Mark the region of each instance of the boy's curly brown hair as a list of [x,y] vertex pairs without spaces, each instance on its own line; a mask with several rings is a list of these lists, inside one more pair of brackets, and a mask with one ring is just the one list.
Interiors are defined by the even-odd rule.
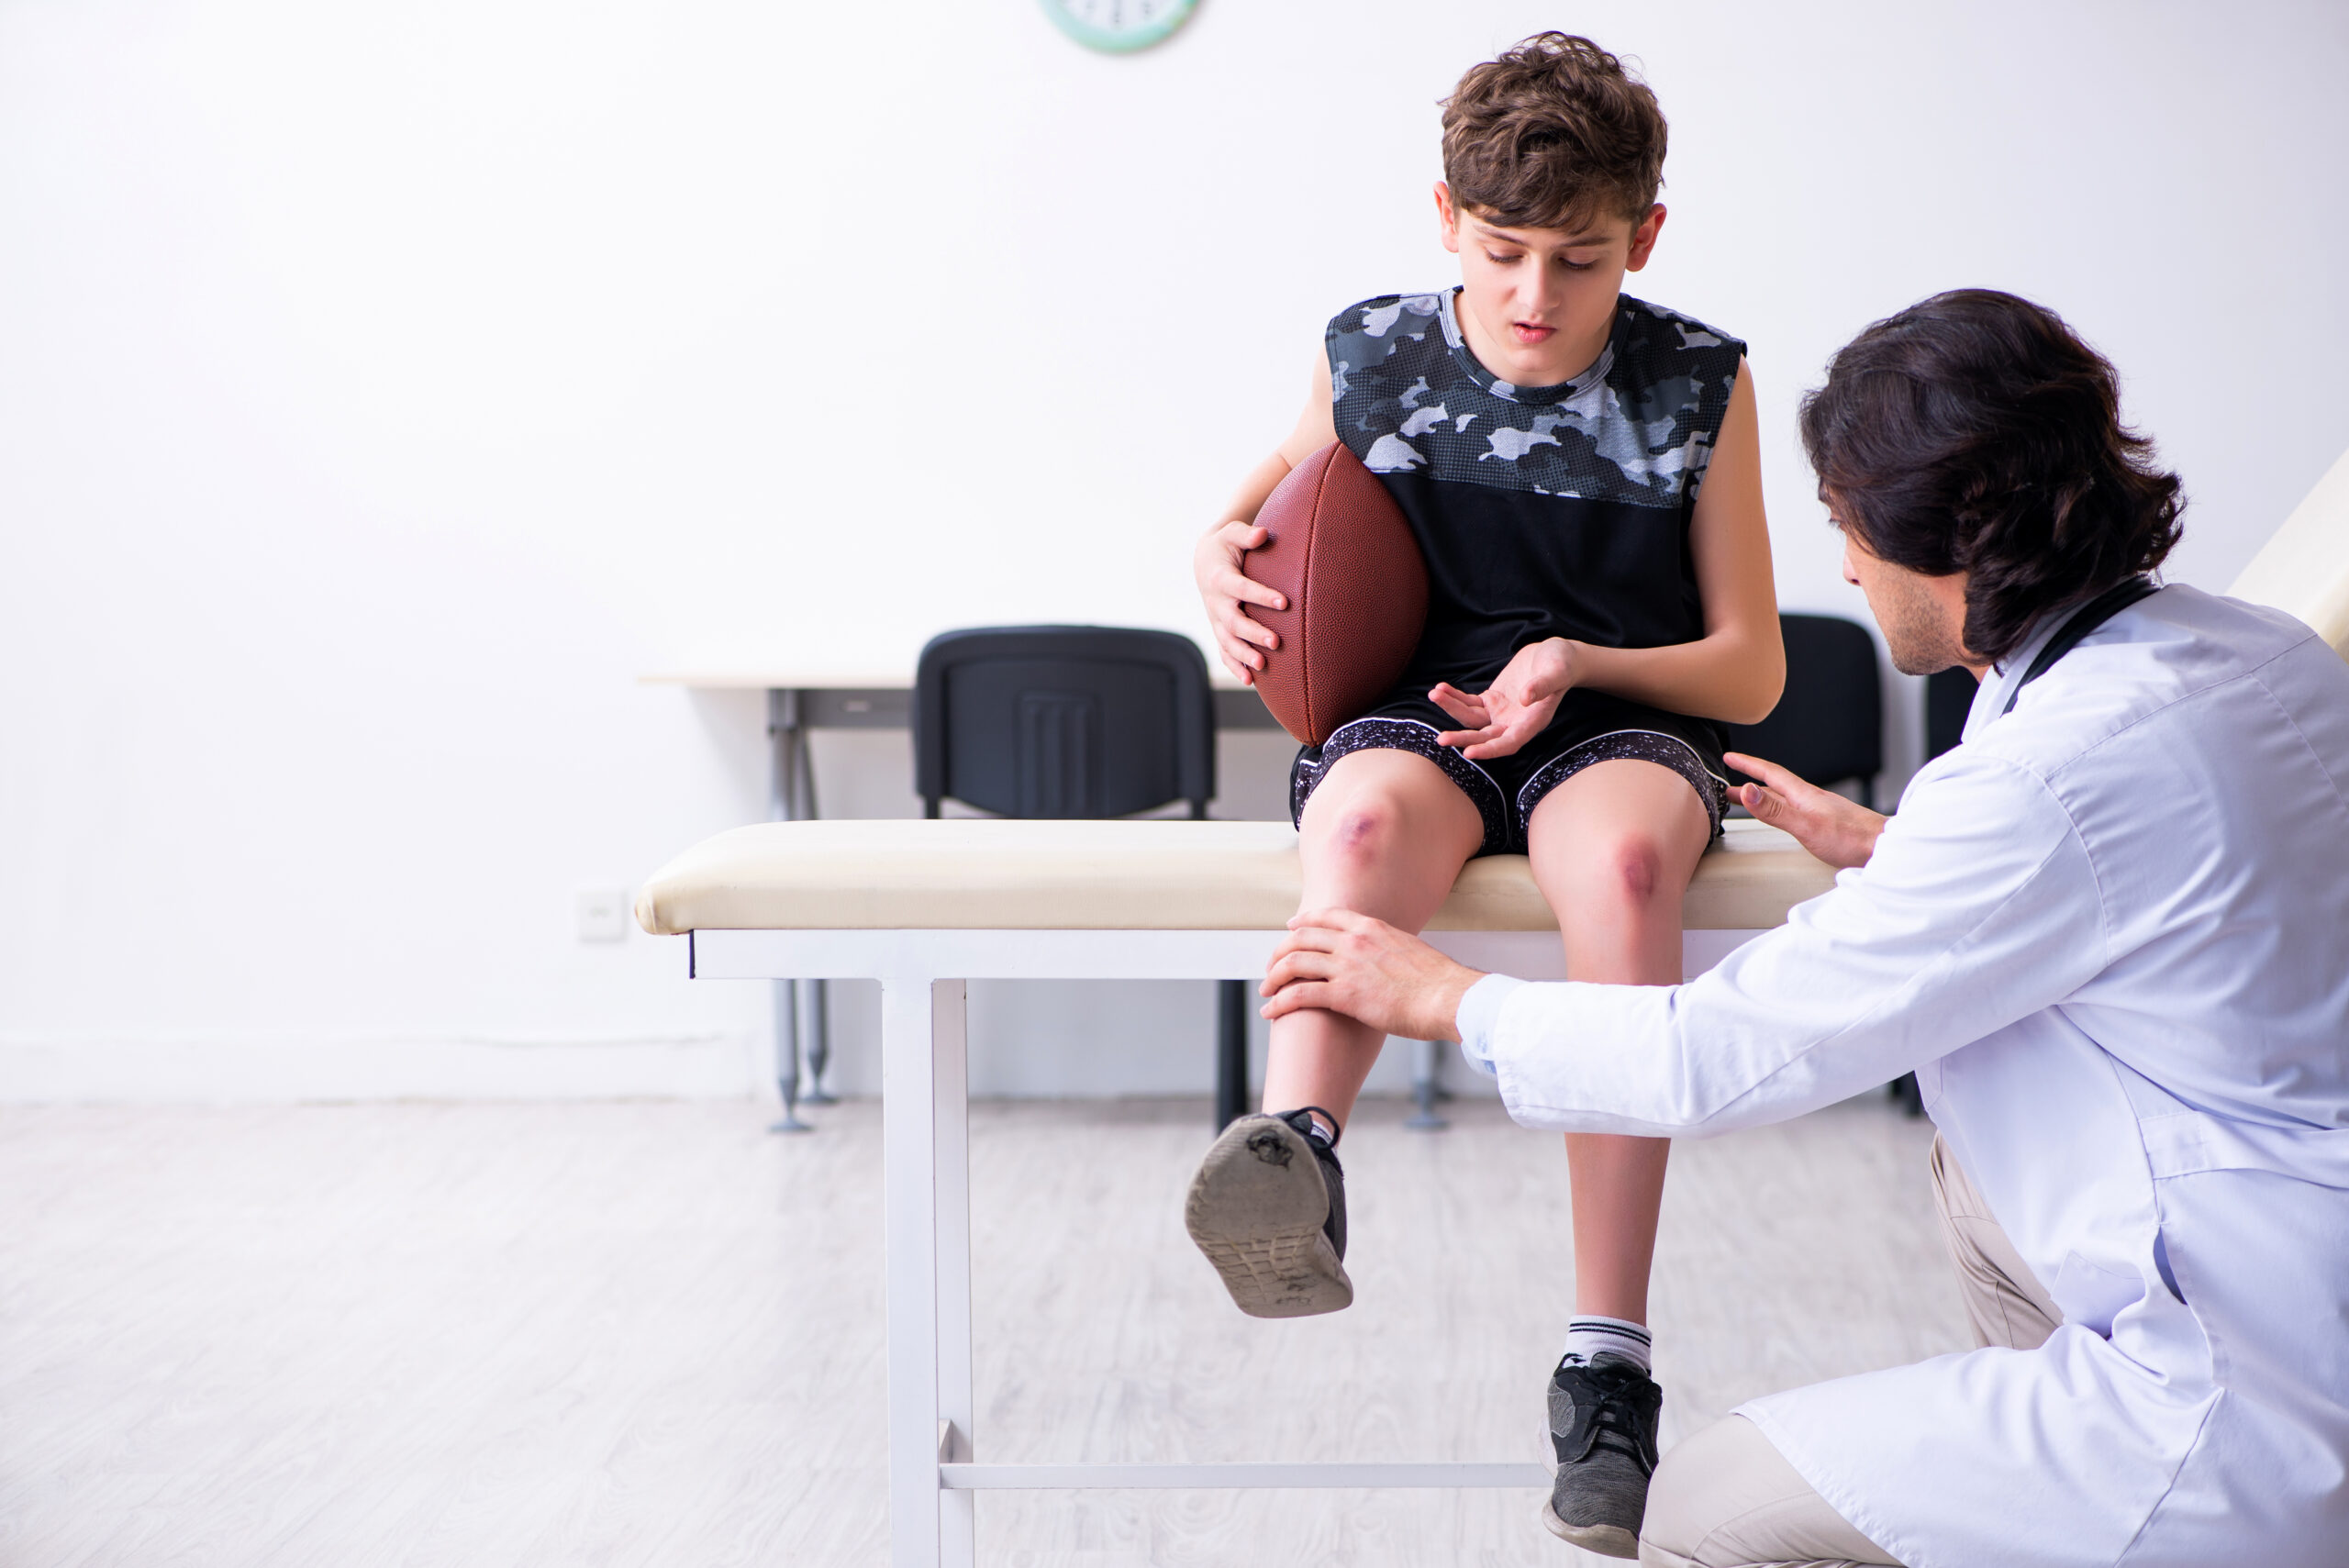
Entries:
[[1585,37],[1550,30],[1526,39],[1497,58],[1468,70],[1443,106],[1442,165],[1455,205],[1499,227],[1572,229],[1608,217],[1642,222],[1655,200],[1666,150],[1667,126],[1653,94],[1614,56]]
[[1969,574],[1963,637],[1967,650],[1997,662],[2015,651],[2042,617],[2159,566],[2181,535],[2181,481],[2157,462],[2153,442],[2121,425],[2116,370],[2050,309],[2001,291],[1965,289],[1940,294],[1870,326],[1833,355],[1826,382],[1802,400],[1799,430],[1820,486],[1841,522],[1878,559],[1930,575]]

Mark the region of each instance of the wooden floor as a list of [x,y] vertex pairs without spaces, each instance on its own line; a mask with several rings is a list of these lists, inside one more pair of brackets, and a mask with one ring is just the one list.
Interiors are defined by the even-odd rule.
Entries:
[[[774,1139],[747,1103],[0,1110],[0,1568],[140,1565],[880,1564],[885,1559],[879,1115],[871,1104],[830,1108],[814,1137]],[[1521,1131],[1481,1104],[1437,1136],[1402,1130],[1400,1107],[1367,1104],[1346,1139],[1357,1307],[1330,1318],[1268,1325],[1238,1315],[1180,1231],[1180,1196],[1208,1133],[1199,1103],[982,1104],[973,1130],[981,1458],[1005,1460],[1536,1458],[1542,1389],[1570,1302],[1563,1160],[1553,1139]],[[1677,1149],[1653,1306],[1667,1442],[1755,1393],[1962,1347],[1965,1334],[1928,1207],[1925,1129],[1872,1097],[1783,1127]],[[992,1564],[1565,1564],[1577,1557],[1538,1529],[1536,1493],[993,1494],[978,1499],[981,1561]]]

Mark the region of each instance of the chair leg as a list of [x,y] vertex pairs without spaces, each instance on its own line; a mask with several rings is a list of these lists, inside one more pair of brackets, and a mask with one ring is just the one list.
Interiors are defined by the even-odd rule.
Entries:
[[798,981],[786,979],[773,981],[776,1080],[783,1108],[782,1118],[769,1126],[771,1133],[805,1133],[814,1129],[797,1115],[801,1088]]
[[1249,1084],[1247,1048],[1248,1020],[1248,997],[1245,981],[1227,980],[1218,983],[1219,1029],[1217,1050],[1215,1122],[1219,1131],[1247,1112]]
[[1911,1118],[1919,1118],[1925,1115],[1920,1088],[1914,1073],[1903,1074],[1887,1085],[1888,1096],[1900,1106],[1905,1115]]
[[1414,1040],[1413,1045],[1415,1114],[1403,1124],[1408,1129],[1427,1131],[1440,1130],[1448,1127],[1448,1120],[1437,1113],[1436,1106],[1443,1093],[1439,1080],[1444,1047],[1440,1041]]

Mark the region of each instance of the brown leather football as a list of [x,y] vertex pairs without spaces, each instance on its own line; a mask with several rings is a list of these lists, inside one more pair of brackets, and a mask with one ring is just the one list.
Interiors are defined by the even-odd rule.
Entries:
[[1407,518],[1383,485],[1341,442],[1332,442],[1296,466],[1266,499],[1254,520],[1273,537],[1242,559],[1245,575],[1285,595],[1288,607],[1281,612],[1251,606],[1247,613],[1279,634],[1281,646],[1269,651],[1254,682],[1266,706],[1289,733],[1307,745],[1319,747],[1338,728],[1361,715],[1394,686],[1419,640],[1430,593],[1425,563]]

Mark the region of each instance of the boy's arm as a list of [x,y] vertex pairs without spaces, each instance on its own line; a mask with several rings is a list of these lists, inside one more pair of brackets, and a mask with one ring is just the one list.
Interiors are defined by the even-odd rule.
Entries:
[[1784,688],[1785,662],[1763,495],[1756,405],[1750,370],[1741,363],[1722,427],[1698,495],[1689,536],[1704,612],[1706,635],[1696,642],[1647,649],[1620,649],[1569,643],[1573,685],[1596,688],[1675,712],[1734,723],[1756,723],[1774,708]]
[[1242,554],[1265,543],[1270,536],[1252,522],[1263,503],[1297,463],[1335,440],[1330,379],[1326,356],[1317,350],[1308,401],[1294,429],[1274,452],[1248,473],[1219,522],[1203,536],[1195,552],[1195,575],[1224,664],[1243,684],[1252,684],[1254,673],[1264,666],[1262,651],[1278,648],[1278,635],[1248,616],[1244,606],[1250,603],[1278,610],[1286,607],[1283,596],[1246,577],[1241,569]]

